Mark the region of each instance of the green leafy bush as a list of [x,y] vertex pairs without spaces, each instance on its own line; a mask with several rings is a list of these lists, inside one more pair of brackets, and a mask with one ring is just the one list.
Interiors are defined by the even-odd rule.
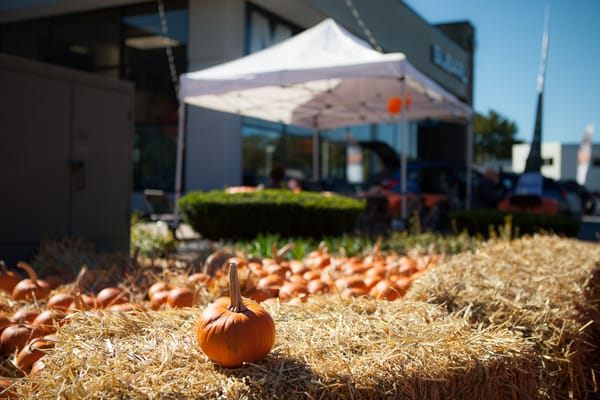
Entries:
[[175,251],[177,243],[172,234],[166,227],[162,227],[158,224],[133,223],[130,230],[131,236],[131,253],[148,256],[162,256]]
[[451,214],[451,218],[455,224],[455,228],[458,232],[465,231],[470,235],[488,238],[498,234],[505,235],[505,232],[497,232],[496,229],[502,230],[506,230],[508,223],[512,232],[512,236],[517,237],[521,235],[530,235],[536,233],[551,233],[562,236],[571,237],[576,237],[579,231],[580,221],[572,217],[561,215],[551,215],[523,212],[508,212],[490,209],[476,209],[470,210],[457,211]]
[[353,231],[365,206],[363,201],[335,194],[327,195],[311,192],[296,193],[286,190],[271,190],[243,193],[229,193],[217,190],[204,192],[198,191],[189,193],[180,199],[179,208],[183,220],[202,236],[209,239],[251,239],[260,234],[278,234],[285,237],[320,237],[330,235],[338,235]]
[[349,256],[349,257],[361,255],[366,251],[373,247],[373,241],[368,237],[352,235],[329,236],[316,239],[308,237],[289,237],[285,238],[277,234],[260,234],[252,239],[247,239],[229,242],[225,243],[225,246],[233,251],[240,251],[248,257],[273,257],[272,251],[274,246],[279,249],[288,244],[292,244],[291,248],[284,258],[300,260],[304,258],[311,252],[318,249],[323,243],[326,247],[328,252],[334,254]]

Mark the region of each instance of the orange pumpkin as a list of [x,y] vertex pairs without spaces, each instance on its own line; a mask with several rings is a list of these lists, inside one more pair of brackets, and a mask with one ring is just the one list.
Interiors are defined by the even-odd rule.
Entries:
[[11,318],[5,315],[1,314],[0,315],[0,333],[8,326],[14,323],[15,321]]
[[69,293],[63,292],[61,293],[57,293],[52,295],[48,300],[46,305],[46,309],[49,310],[55,309],[63,312],[67,312],[72,304],[74,303],[75,299],[75,295]]
[[71,304],[68,309],[69,312],[78,310],[82,310],[87,311],[97,308],[98,304],[97,305],[96,297],[92,294],[85,292],[83,283],[84,278],[88,271],[86,264],[80,270],[77,277],[75,281],[75,289],[74,293],[75,299]]
[[14,382],[8,379],[4,378],[0,378],[0,399],[18,399],[17,395],[12,387],[14,383]]
[[123,313],[132,312],[136,312],[145,311],[145,309],[142,305],[131,302],[128,301],[128,302],[112,304],[106,307],[106,310],[114,312],[119,312]]
[[176,287],[169,291],[166,299],[166,303],[172,308],[178,308],[191,307],[195,305],[196,301],[196,295],[194,291],[187,287]]
[[345,289],[352,288],[356,288],[366,292],[367,286],[362,277],[355,275],[352,276],[348,276],[339,278],[335,280],[335,285],[339,292],[343,292]]
[[388,100],[387,109],[388,113],[392,114],[396,114],[400,112],[402,108],[402,102],[401,98],[395,96],[391,96]]
[[313,279],[307,283],[307,290],[309,294],[322,294],[329,293],[331,286],[319,279]]
[[270,298],[272,298],[278,295],[278,289],[266,289],[252,288],[245,291],[244,296],[258,303],[260,303]]
[[310,271],[308,267],[301,261],[297,260],[290,260],[289,263],[290,271],[295,275],[301,275],[307,272],[308,271]]
[[29,376],[30,377],[32,378],[39,377],[45,367],[44,359],[42,356],[42,358],[34,362],[30,369]]
[[305,301],[308,294],[308,290],[305,283],[287,281],[280,287],[278,295],[279,299],[284,301],[289,300],[294,297],[303,298]]
[[32,321],[32,325],[36,326],[43,331],[44,334],[50,334],[55,332],[58,326],[60,326],[64,324],[66,316],[64,312],[56,309],[51,309],[49,310],[44,310]]
[[395,300],[405,295],[406,290],[395,282],[388,279],[382,279],[374,285],[370,291],[370,295],[378,299],[383,299],[391,301]]
[[12,325],[5,328],[0,336],[0,353],[5,354],[10,354],[21,349],[31,340],[44,334],[42,330],[35,326],[22,324]]
[[12,296],[15,300],[28,300],[28,301],[44,299],[50,294],[51,289],[49,284],[45,281],[38,279],[36,274],[32,267],[28,264],[20,261],[17,265],[19,268],[23,269],[28,273],[29,277],[28,279],[24,279],[18,282],[13,289]]
[[7,269],[7,267],[4,261],[0,260],[0,290],[3,290],[11,294],[13,289],[20,280],[20,278],[13,272]]
[[196,326],[196,332],[197,340],[203,352],[213,361],[225,367],[232,368],[239,367],[245,362],[255,362],[261,360],[270,352],[275,341],[275,324],[268,312],[260,305],[248,299],[242,299],[236,264],[231,262],[229,272],[230,297],[223,297],[210,304],[203,312]]
[[383,278],[377,275],[368,275],[370,276],[365,276],[364,281],[366,286],[366,290],[369,291],[379,282],[386,278]]
[[41,312],[38,308],[23,307],[17,310],[16,312],[12,314],[11,318],[15,323],[20,324],[28,324],[33,322]]
[[169,295],[170,290],[162,290],[164,291],[155,292],[152,296],[150,301],[150,305],[152,309],[156,311],[157,310],[163,309],[167,303],[167,299]]
[[57,337],[53,335],[47,335],[43,337],[33,339],[22,348],[17,354],[15,360],[15,364],[22,370],[27,373],[29,373],[34,363],[44,356],[49,349],[53,348]]
[[211,276],[202,272],[196,272],[188,276],[188,282],[194,285],[210,287],[213,284]]
[[118,287],[106,287],[99,291],[96,296],[96,302],[99,308],[108,308],[109,306],[126,303],[129,301],[129,296],[127,292]]
[[277,288],[281,286],[285,282],[283,277],[277,274],[270,274],[260,279],[259,280],[256,285],[258,289],[264,289]]
[[75,297],[75,301],[71,305],[68,310],[70,312],[76,311],[78,310],[89,311],[97,308],[98,304],[94,295],[86,293],[82,293],[78,291]]
[[172,285],[167,282],[159,281],[150,286],[147,293],[150,300],[152,300],[155,294],[159,292],[162,292],[167,291],[167,292],[172,289]]

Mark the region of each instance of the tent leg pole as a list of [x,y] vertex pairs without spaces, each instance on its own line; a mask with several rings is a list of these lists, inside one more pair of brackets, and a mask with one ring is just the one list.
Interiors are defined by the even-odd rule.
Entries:
[[[402,219],[406,222],[408,215],[407,205],[408,207],[407,195],[407,131],[405,111],[405,103],[401,110],[401,119],[400,117],[401,125],[401,194],[402,192],[401,202],[402,208],[401,213]],[[405,84],[403,80],[401,88],[401,98],[405,100]]]
[[313,152],[312,156],[313,170],[313,180],[316,182],[319,178],[319,137],[318,130],[315,126],[315,128],[313,128]]
[[467,120],[467,147],[466,151],[467,163],[466,179],[465,202],[465,209],[470,210],[471,208],[472,179],[473,157],[473,133],[474,135],[473,116]]
[[180,99],[178,114],[178,138],[177,143],[176,166],[175,186],[174,203],[174,213],[177,218],[179,215],[179,210],[178,205],[181,195],[182,190],[183,170],[184,140],[185,142],[185,102]]

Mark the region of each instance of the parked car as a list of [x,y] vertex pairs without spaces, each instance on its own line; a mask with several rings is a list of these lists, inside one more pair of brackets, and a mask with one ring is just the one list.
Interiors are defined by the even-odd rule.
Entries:
[[[467,168],[466,163],[449,161],[413,161],[407,163],[407,192],[419,195],[443,195],[447,197],[452,208],[462,208],[465,206],[466,196]],[[402,193],[400,173],[398,170],[382,182],[384,188],[393,192]],[[481,178],[481,173],[474,168],[472,171],[472,188],[476,186]]]
[[600,192],[596,191],[592,192],[592,193],[594,201],[593,211],[593,215],[600,215]]
[[557,181],[551,178],[540,175],[541,183],[541,194],[519,192],[519,180],[525,174],[511,173],[502,173],[502,180],[507,189],[507,198],[500,204],[499,208],[505,210],[512,210],[538,212],[553,215],[559,214],[566,215],[576,215],[576,210],[573,210],[569,203],[568,194]]
[[593,215],[596,211],[596,202],[595,195],[584,186],[573,180],[559,180],[558,182],[562,189],[567,192],[569,200],[573,210],[577,210],[579,215],[583,214],[588,215]]

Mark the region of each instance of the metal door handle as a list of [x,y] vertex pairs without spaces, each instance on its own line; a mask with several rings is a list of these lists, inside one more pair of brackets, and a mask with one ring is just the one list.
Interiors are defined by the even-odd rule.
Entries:
[[85,187],[85,160],[75,159],[69,161],[69,166],[74,175],[75,188],[82,191]]

